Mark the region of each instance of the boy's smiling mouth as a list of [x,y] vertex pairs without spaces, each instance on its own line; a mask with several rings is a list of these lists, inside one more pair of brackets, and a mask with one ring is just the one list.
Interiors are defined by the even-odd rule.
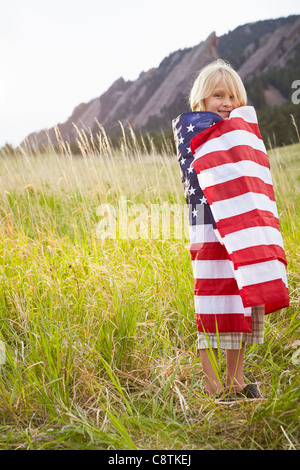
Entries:
[[219,115],[224,118],[228,118],[230,113],[230,111],[226,110],[218,110]]

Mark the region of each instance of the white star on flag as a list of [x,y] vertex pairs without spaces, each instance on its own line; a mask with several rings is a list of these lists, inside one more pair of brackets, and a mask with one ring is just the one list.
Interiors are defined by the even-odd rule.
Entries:
[[193,132],[195,125],[194,127],[191,123],[187,128],[188,133],[189,132]]
[[182,166],[185,162],[187,160],[182,157],[180,161],[180,162]]
[[179,139],[179,144],[183,144],[184,140],[185,139],[181,136]]
[[189,173],[193,173],[194,170],[192,166],[191,165],[188,169],[188,173],[191,174]]
[[197,217],[196,216],[198,212],[196,209],[193,209],[192,213],[193,217]]
[[204,195],[200,200],[201,204],[207,204],[207,201]]
[[196,189],[192,187],[189,189],[189,194],[192,195],[193,194],[194,196]]

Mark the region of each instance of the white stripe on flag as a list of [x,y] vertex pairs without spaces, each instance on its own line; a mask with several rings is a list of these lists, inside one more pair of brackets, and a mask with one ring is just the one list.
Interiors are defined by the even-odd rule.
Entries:
[[234,269],[232,261],[228,260],[193,260],[192,264],[194,279],[217,279],[234,278]]
[[280,279],[285,283],[286,287],[288,287],[286,268],[284,264],[277,260],[273,260],[265,262],[239,267],[237,271],[235,271],[236,277],[237,282],[240,289],[245,286],[262,283],[275,280]]
[[223,183],[241,177],[258,177],[267,184],[273,185],[271,174],[269,168],[268,168],[249,160],[244,160],[234,163],[228,163],[221,165],[205,170],[201,171],[198,175],[198,179],[200,187],[204,190],[208,187],[221,183]]
[[243,314],[246,316],[251,316],[251,307],[244,308],[241,297],[239,295],[217,296],[197,296],[197,294],[194,298],[195,304],[195,313],[200,314],[231,314],[238,313]]
[[278,219],[278,213],[277,209],[276,202],[269,199],[269,197],[263,194],[249,192],[239,196],[215,202],[211,206],[211,207],[215,221],[217,222],[222,219],[235,216],[241,214],[257,209],[271,212]]
[[199,225],[189,226],[190,238],[190,240],[191,244],[198,243],[214,243],[218,241],[217,237],[216,236],[212,225],[210,224],[206,224],[204,225]]
[[222,151],[226,151],[236,146],[249,146],[256,150],[266,153],[266,149],[263,141],[251,132],[244,130],[235,130],[225,133],[220,136],[207,141],[198,148],[195,153],[195,159],[200,158],[205,155],[212,152]]
[[256,113],[255,110],[252,106],[241,106],[243,107],[235,108],[230,114],[230,115],[229,119],[239,117],[245,120],[246,122],[258,124]]
[[265,226],[261,227],[252,227],[235,232],[225,235],[224,240],[225,245],[227,249],[230,253],[250,247],[254,246],[269,245],[278,245],[284,249],[283,243],[282,236],[279,230],[273,227]]

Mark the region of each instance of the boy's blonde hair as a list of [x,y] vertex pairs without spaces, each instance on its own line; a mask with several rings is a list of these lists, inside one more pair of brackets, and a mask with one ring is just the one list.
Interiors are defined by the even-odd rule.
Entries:
[[204,99],[209,97],[212,93],[220,79],[222,78],[229,91],[235,98],[239,106],[243,106],[247,104],[247,96],[245,88],[241,79],[237,72],[232,68],[230,64],[221,59],[217,59],[204,67],[200,72],[194,83],[190,93],[189,101],[192,111],[205,111]]

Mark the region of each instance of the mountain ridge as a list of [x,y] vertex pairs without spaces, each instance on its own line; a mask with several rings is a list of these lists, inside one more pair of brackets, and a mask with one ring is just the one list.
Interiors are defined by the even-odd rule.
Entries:
[[[120,134],[120,121],[125,128],[129,126],[141,132],[150,132],[168,128],[172,119],[177,115],[188,110],[188,96],[189,90],[200,68],[210,61],[218,57],[228,60],[238,71],[245,84],[250,104],[269,106],[280,106],[289,103],[288,88],[290,84],[282,85],[279,72],[288,69],[300,52],[300,15],[294,15],[284,18],[279,18],[244,24],[218,38],[214,32],[196,46],[174,51],[164,58],[158,66],[142,72],[136,80],[126,81],[121,76],[100,96],[75,107],[70,117],[63,123],[57,124],[62,139],[74,143],[79,135],[77,129],[96,135],[99,130],[99,123],[110,137]],[[37,148],[45,147],[56,139],[54,127],[29,134],[24,141]],[[277,82],[273,80],[270,71],[276,71]]]

